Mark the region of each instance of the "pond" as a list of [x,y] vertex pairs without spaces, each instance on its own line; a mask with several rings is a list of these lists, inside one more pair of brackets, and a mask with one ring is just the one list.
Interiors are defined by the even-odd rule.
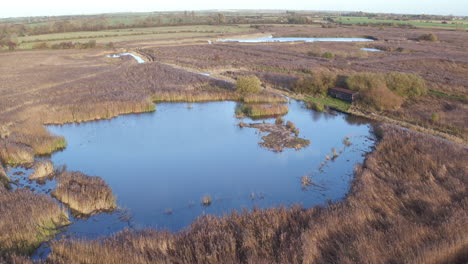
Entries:
[[225,39],[219,40],[217,41],[224,42],[230,42],[249,43],[253,43],[276,42],[296,42],[300,41],[305,42],[321,42],[319,41],[326,42],[364,42],[373,41],[372,39],[364,38],[318,38],[296,37],[277,37],[269,36],[269,37],[250,39]]
[[[301,102],[290,101],[290,111],[284,118],[293,122],[300,130],[300,136],[311,141],[310,146],[300,150],[287,149],[282,152],[273,152],[258,145],[263,134],[252,128],[238,128],[238,122],[263,122],[235,118],[234,113],[236,102],[220,102],[189,104],[183,103],[158,103],[156,113],[120,116],[111,120],[48,127],[52,133],[65,136],[69,145],[64,151],[53,154],[51,159],[56,166],[65,165],[69,171],[78,170],[86,174],[100,176],[109,184],[117,198],[117,203],[122,210],[112,214],[104,213],[87,219],[72,219],[75,223],[68,228],[66,234],[81,237],[92,237],[108,234],[127,227],[140,228],[150,227],[175,231],[182,229],[203,214],[225,214],[233,210],[251,209],[255,207],[264,208],[300,203],[306,208],[342,199],[348,192],[355,164],[363,161],[365,153],[369,152],[374,144],[370,124],[344,114],[319,113],[304,108]],[[304,189],[300,183],[303,175],[309,175],[315,185]],[[336,159],[327,161],[326,156],[332,153],[332,148],[343,151]],[[202,206],[201,199],[208,194],[212,199],[211,206]],[[346,147],[342,141],[346,136],[353,143]],[[327,163],[319,170],[321,162]],[[274,122],[273,118],[264,122]]]

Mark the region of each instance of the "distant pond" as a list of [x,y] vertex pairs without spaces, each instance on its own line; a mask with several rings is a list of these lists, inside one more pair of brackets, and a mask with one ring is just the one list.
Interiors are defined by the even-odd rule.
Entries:
[[221,39],[217,41],[224,42],[230,42],[249,43],[253,43],[276,42],[296,42],[300,41],[307,42],[326,42],[324,41],[331,42],[364,42],[373,41],[372,39],[366,38],[323,38],[319,37],[315,38],[299,37],[277,37],[269,36],[269,37],[249,39]]

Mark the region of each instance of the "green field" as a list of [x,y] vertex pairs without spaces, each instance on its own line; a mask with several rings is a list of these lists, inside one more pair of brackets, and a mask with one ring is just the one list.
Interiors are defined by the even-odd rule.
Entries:
[[174,39],[204,37],[215,37],[227,34],[247,33],[254,30],[248,25],[196,25],[192,26],[168,26],[160,27],[140,28],[120,29],[97,31],[90,31],[72,32],[49,34],[19,37],[18,40],[20,42],[19,49],[31,49],[34,44],[38,43],[45,42],[49,45],[66,41],[75,42],[86,42],[90,40],[95,40],[99,43],[104,44],[109,42],[120,43],[118,42],[130,41]]
[[433,27],[448,28],[455,28],[468,29],[468,20],[447,21],[447,24],[442,24],[443,21],[429,20],[401,20],[381,19],[377,19],[365,17],[338,17],[333,19],[344,24],[351,24],[366,23],[370,24],[387,23],[406,24],[410,24],[417,27],[430,27],[435,28]]

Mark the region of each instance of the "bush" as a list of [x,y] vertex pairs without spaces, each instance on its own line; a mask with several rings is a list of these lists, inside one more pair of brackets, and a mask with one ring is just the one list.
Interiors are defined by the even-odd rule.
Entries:
[[427,33],[429,34],[424,34],[419,36],[418,38],[419,40],[435,42],[436,41],[438,41],[438,39],[437,35],[436,35],[432,33]]
[[323,104],[318,102],[308,102],[307,104],[307,108],[312,109],[318,112],[324,112],[325,110],[325,108]]
[[322,54],[322,57],[329,59],[334,59],[334,54],[330,52],[326,52]]
[[316,73],[312,73],[310,77],[303,77],[298,79],[297,81],[293,83],[293,91],[297,93],[307,94],[314,95],[322,95],[322,96],[326,95],[329,88],[336,86],[337,75],[326,72],[318,72]]
[[41,43],[36,43],[32,45],[32,49],[46,49],[48,48],[48,44],[45,42],[39,42]]
[[387,87],[394,92],[399,95],[405,97],[415,97],[425,95],[427,92],[426,85],[424,79],[419,76],[420,75],[396,72],[392,72],[385,75],[385,79]]
[[399,107],[403,103],[403,99],[398,95],[392,92],[387,86],[385,78],[385,75],[381,74],[373,73],[358,73],[352,75],[347,78],[346,83],[349,89],[360,92],[358,103],[364,105],[380,110],[394,109]]
[[255,94],[260,93],[263,89],[261,85],[261,81],[256,76],[252,75],[248,76],[243,76],[239,77],[235,84],[236,90],[239,93],[244,95],[251,94]]

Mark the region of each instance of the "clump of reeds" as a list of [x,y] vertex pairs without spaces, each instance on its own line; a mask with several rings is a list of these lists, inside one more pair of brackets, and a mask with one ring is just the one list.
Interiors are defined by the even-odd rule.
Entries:
[[104,211],[109,211],[116,208],[116,200],[111,189],[103,179],[99,177],[88,176],[80,172],[64,172],[57,176],[57,187],[52,193],[52,195],[62,202],[70,207],[76,214],[85,216]]
[[294,123],[290,121],[287,121],[286,124],[286,126],[289,130],[293,131],[296,127]]
[[235,113],[238,118],[246,116],[254,118],[271,117],[287,114],[289,110],[287,104],[241,104],[236,107]]
[[287,98],[283,96],[271,93],[263,92],[262,93],[256,94],[250,94],[243,97],[242,98],[242,102],[247,103],[287,103]]
[[280,116],[281,117],[277,117],[275,121],[275,124],[278,125],[283,125],[284,121],[284,119]]
[[250,111],[247,112],[247,115],[251,117],[256,118],[274,116],[283,115],[287,114],[289,110],[287,104],[252,104],[254,105],[250,105]]
[[351,146],[352,144],[350,140],[349,141],[349,136],[346,136],[343,140],[343,144],[347,147]]
[[6,142],[2,142],[4,143],[0,143],[0,158],[3,163],[14,166],[22,165],[26,164],[30,164],[34,162],[34,154],[33,150],[29,147],[25,145],[16,143]]
[[337,158],[339,155],[336,151],[336,149],[334,148],[331,149],[332,153],[332,158],[333,160]]
[[203,196],[201,201],[203,206],[205,206],[206,207],[211,205],[212,201],[212,199],[210,195],[207,195]]
[[57,228],[61,226],[69,224],[68,217],[66,211],[62,208],[48,196],[35,194],[29,190],[21,189],[10,191],[3,189],[0,184],[0,256],[3,253],[14,252],[24,254],[30,253],[42,243],[50,239],[59,232]]
[[53,163],[49,160],[45,160],[47,161],[40,161],[35,163],[33,167],[34,171],[29,176],[29,180],[43,180],[48,177],[54,174],[54,168]]
[[305,175],[301,177],[301,184],[303,187],[307,187],[311,185],[312,184],[312,180],[309,176]]
[[0,188],[5,188],[9,189],[10,187],[10,180],[3,167],[1,163],[0,164]]

